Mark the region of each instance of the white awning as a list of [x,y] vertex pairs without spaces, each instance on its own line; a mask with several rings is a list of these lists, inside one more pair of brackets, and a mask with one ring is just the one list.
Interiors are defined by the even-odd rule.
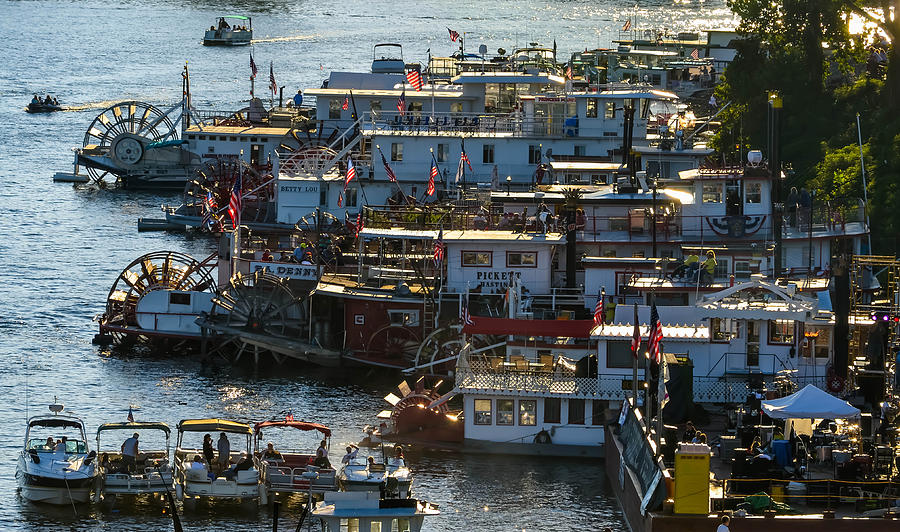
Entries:
[[846,402],[810,384],[798,392],[783,398],[761,402],[762,410],[772,418],[785,419],[792,418],[815,419],[839,419],[859,417],[861,411]]

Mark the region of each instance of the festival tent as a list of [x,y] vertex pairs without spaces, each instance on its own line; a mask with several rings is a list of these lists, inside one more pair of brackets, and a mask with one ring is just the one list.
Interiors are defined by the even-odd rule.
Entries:
[[762,402],[762,409],[769,417],[783,419],[791,418],[812,419],[838,419],[859,417],[861,411],[846,402],[810,384],[801,390],[791,395],[781,398]]

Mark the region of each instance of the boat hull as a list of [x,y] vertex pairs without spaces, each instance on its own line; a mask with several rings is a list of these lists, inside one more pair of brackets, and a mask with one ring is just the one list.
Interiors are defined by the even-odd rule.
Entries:
[[25,108],[26,112],[34,114],[45,113],[49,113],[56,112],[64,110],[62,106],[40,104],[38,105],[30,104]]
[[600,459],[604,457],[604,448],[601,441],[599,445],[577,445],[546,443],[520,443],[487,441],[485,440],[465,439],[461,450],[468,452],[476,452],[486,454],[495,454],[537,456],[574,457]]
[[77,479],[70,479],[66,486],[66,480],[59,478],[40,477],[18,471],[17,478],[22,497],[32,502],[59,505],[68,505],[74,503],[89,503],[94,480],[93,478]]

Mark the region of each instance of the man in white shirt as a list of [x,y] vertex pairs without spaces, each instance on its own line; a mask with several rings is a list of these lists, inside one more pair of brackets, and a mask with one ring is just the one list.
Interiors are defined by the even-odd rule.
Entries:
[[730,521],[730,517],[726,515],[721,518],[721,523],[718,527],[716,532],[730,532],[728,525],[729,525]]
[[349,464],[352,460],[356,459],[358,452],[359,448],[354,444],[350,444],[346,449],[346,453],[341,460],[342,464]]
[[121,450],[123,461],[129,472],[135,471],[136,461],[139,452],[138,445],[139,433],[134,433],[132,437],[125,440],[121,447]]

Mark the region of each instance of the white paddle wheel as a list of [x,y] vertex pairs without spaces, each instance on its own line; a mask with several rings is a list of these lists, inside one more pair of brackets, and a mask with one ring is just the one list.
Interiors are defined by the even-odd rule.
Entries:
[[412,327],[395,324],[389,324],[378,329],[370,335],[365,344],[364,353],[357,354],[356,359],[377,366],[404,368],[414,359],[420,343],[419,336]]
[[459,417],[460,411],[451,409],[449,403],[454,395],[453,389],[442,395],[443,380],[423,377],[419,377],[411,388],[407,380],[402,381],[397,388],[397,393],[390,393],[384,398],[391,407],[379,413],[378,417],[388,427],[381,436],[393,440],[408,440],[454,442],[461,442],[463,438],[463,423]]
[[211,255],[201,262],[186,254],[172,251],[158,251],[143,255],[131,263],[119,274],[108,293],[105,313],[100,318],[100,333],[104,343],[111,342],[117,345],[130,345],[137,341],[146,342],[157,339],[198,339],[201,331],[192,323],[199,313],[209,310],[209,305],[216,288],[213,271],[216,267],[216,255]]
[[239,176],[241,180],[242,200],[242,210],[241,219],[242,223],[265,223],[274,221],[276,208],[275,201],[275,182],[271,175],[261,173],[248,163],[238,159],[218,159],[202,165],[195,173],[194,178],[185,185],[183,203],[187,214],[200,217],[206,214],[206,203],[211,196],[215,206],[214,213],[218,221],[230,223],[230,219],[226,214],[233,188]]
[[[127,101],[112,105],[96,116],[85,133],[81,153],[86,156],[79,160],[86,168],[91,179],[99,185],[109,173],[118,173],[118,169],[134,165],[141,162],[148,144],[177,140],[176,128],[168,115],[153,105],[137,101]],[[103,158],[109,159],[113,164],[103,164]]]
[[438,328],[431,332],[421,343],[416,352],[412,367],[405,369],[404,373],[422,373],[432,375],[451,375],[456,366],[457,359],[464,346],[469,345],[468,355],[488,356],[493,355],[503,356],[506,343],[505,337],[501,336],[476,334],[463,337],[461,325],[456,324]]
[[282,355],[291,356],[296,350],[294,346],[306,321],[306,313],[302,303],[316,283],[310,283],[302,295],[296,295],[286,280],[263,271],[258,271],[248,275],[236,274],[226,286],[214,297],[212,310],[203,323],[203,327],[212,332],[217,340],[218,346],[208,354],[217,354],[231,363],[238,363],[244,354],[253,354],[254,362],[258,363],[261,354],[270,353],[279,364],[283,359]]

